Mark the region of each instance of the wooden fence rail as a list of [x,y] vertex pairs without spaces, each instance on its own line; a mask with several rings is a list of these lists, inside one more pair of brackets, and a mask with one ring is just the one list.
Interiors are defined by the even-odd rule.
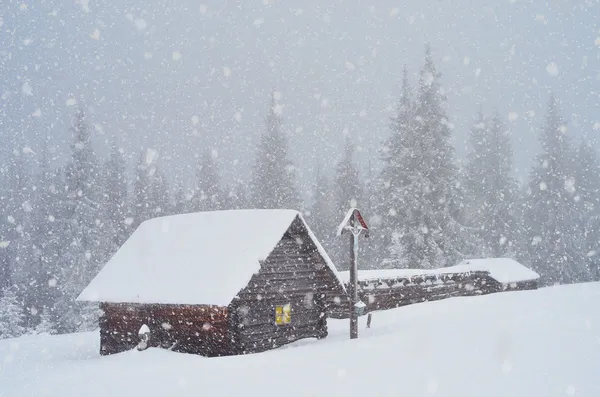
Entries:
[[[456,297],[482,295],[509,290],[537,289],[537,282],[529,282],[507,285],[502,284],[491,277],[489,271],[471,271],[462,273],[430,274],[419,275],[411,277],[391,277],[363,280],[359,279],[358,286],[359,299],[366,303],[366,313],[381,310],[387,310],[407,305]],[[348,318],[349,314],[348,308],[337,308],[329,312],[329,316],[333,318]]]

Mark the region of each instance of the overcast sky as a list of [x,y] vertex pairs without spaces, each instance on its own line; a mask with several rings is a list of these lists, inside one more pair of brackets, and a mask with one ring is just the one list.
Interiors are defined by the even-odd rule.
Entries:
[[263,128],[271,91],[280,93],[284,128],[289,137],[292,160],[303,170],[302,181],[312,183],[314,164],[330,169],[341,153],[344,133],[352,134],[363,151],[357,156],[364,174],[368,152],[374,153],[383,138],[389,133],[388,124],[398,98],[403,65],[407,64],[413,85],[423,61],[425,42],[429,42],[448,97],[447,105],[459,157],[464,156],[466,136],[480,104],[486,114],[497,110],[511,129],[515,143],[517,175],[525,176],[534,153],[550,90],[558,96],[570,131],[576,138],[600,134],[600,2],[589,0],[499,0],[331,1],[313,0],[303,1],[81,0],[1,1],[0,10],[0,135],[25,134],[26,144],[35,148],[47,132],[60,153],[68,150],[67,124],[78,103],[89,110],[100,152],[103,141],[115,135],[134,160],[143,146],[159,150],[164,166],[177,177],[187,174],[184,166],[193,166],[193,156],[208,148],[215,149],[226,176],[248,172],[254,160],[254,144]]

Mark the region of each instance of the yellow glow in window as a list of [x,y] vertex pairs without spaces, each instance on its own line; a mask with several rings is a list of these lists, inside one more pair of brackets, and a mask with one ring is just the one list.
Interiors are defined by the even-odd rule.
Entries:
[[276,306],[275,310],[276,324],[279,325],[287,324],[291,323],[291,307],[290,303],[282,306]]

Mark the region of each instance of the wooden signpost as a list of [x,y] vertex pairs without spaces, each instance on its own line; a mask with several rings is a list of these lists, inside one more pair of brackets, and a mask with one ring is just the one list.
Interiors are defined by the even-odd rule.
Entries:
[[354,339],[358,338],[358,317],[364,313],[365,308],[365,304],[358,300],[357,265],[358,249],[358,238],[361,233],[364,237],[368,237],[369,229],[358,209],[351,208],[338,228],[337,235],[340,236],[350,231],[349,237],[350,245],[350,280],[349,284],[350,306],[350,338]]

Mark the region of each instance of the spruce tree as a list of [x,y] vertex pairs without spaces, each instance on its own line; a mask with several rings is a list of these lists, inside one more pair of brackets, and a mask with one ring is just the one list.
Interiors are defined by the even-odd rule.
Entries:
[[194,191],[194,195],[190,203],[190,211],[194,212],[207,211],[212,211],[222,209],[226,206],[226,198],[220,184],[220,179],[218,169],[213,154],[207,150],[199,162],[196,174],[196,185]]
[[25,332],[25,328],[23,327],[24,317],[22,306],[18,299],[15,287],[4,287],[0,292],[0,339],[14,338],[23,335]]
[[174,206],[170,198],[170,189],[165,175],[160,168],[158,163],[149,165],[148,170],[148,176],[149,186],[148,190],[149,214],[151,218],[165,216],[171,213]]
[[335,231],[337,226],[336,221],[337,219],[336,214],[334,190],[331,185],[330,179],[318,167],[317,170],[315,184],[313,191],[313,203],[310,210],[310,215],[308,219],[311,229],[327,251],[330,252],[335,238]]
[[[57,300],[59,291],[57,290],[55,282],[60,276],[59,260],[63,243],[63,226],[61,212],[62,199],[60,189],[65,185],[60,177],[60,171],[51,168],[50,161],[50,154],[47,139],[45,139],[41,151],[40,159],[35,184],[35,197],[32,201],[33,205],[31,238],[35,254],[30,267],[29,283],[27,289],[25,303],[31,315],[28,324],[30,329],[41,321],[41,315],[45,310],[50,316]],[[49,317],[49,321],[56,321],[55,317]]]
[[432,268],[453,265],[472,251],[463,225],[462,190],[458,176],[458,170],[454,162],[454,151],[450,141],[451,133],[449,120],[443,107],[445,99],[439,81],[441,75],[436,70],[430,51],[427,47],[425,64],[420,73],[418,94],[414,103],[404,99],[408,105],[401,103],[401,111],[392,126],[393,134],[385,149],[385,165],[382,175],[384,186],[387,210],[383,214],[397,226],[391,228],[388,255],[384,262],[387,267],[403,267]]
[[107,259],[101,237],[102,223],[100,181],[98,160],[92,146],[90,130],[85,113],[80,108],[75,115],[72,126],[73,140],[71,147],[71,157],[66,167],[65,177],[66,187],[63,212],[63,249],[60,255],[60,265],[61,271],[60,288],[62,294],[56,306],[60,317],[57,329],[60,333],[86,329],[87,322],[84,313],[97,309],[97,305],[76,303],[75,299],[98,272]]
[[105,178],[104,211],[105,209],[105,230],[111,244],[111,246],[107,249],[113,253],[122,246],[131,232],[126,220],[129,216],[128,209],[128,196],[126,174],[126,165],[122,149],[117,146],[116,138],[112,143],[108,161],[104,164]]
[[134,220],[131,230],[134,230],[143,222],[149,219],[172,214],[177,205],[170,200],[169,187],[165,176],[162,172],[156,158],[155,152],[151,150],[146,150],[141,152],[135,172],[134,183],[132,209],[131,209]]
[[146,160],[146,156],[144,151],[142,151],[138,160],[135,171],[133,193],[131,209],[132,216],[134,220],[131,228],[134,230],[143,222],[152,217],[150,207],[149,196],[150,184]]
[[478,241],[481,246],[477,255],[485,257],[497,257],[514,256],[514,246],[516,235],[516,225],[514,217],[514,203],[516,196],[516,181],[511,177],[512,153],[508,132],[505,128],[498,113],[490,120],[480,113],[476,122],[471,131],[469,138],[471,147],[465,172],[465,183],[469,224],[477,231]]
[[[343,156],[336,166],[336,170],[334,188],[334,198],[333,202],[335,203],[334,216],[338,223],[342,221],[348,210],[351,208],[359,207],[362,200],[362,188],[358,173],[353,161],[354,149],[354,145],[350,137],[346,136]],[[349,251],[347,239],[341,238],[333,238],[331,241],[331,255],[340,270],[348,270],[350,261],[348,254]],[[359,268],[363,268],[362,256],[358,263]],[[335,229],[337,226],[335,223],[330,226]]]
[[335,185],[336,216],[341,220],[350,208],[359,206],[362,200],[363,193],[361,183],[359,179],[359,174],[354,164],[353,159],[355,148],[351,138],[347,134],[345,141],[344,153],[336,168]]
[[552,95],[549,102],[545,126],[540,135],[542,153],[538,156],[532,169],[526,204],[525,225],[527,236],[525,250],[527,262],[542,276],[541,282],[545,285],[569,283],[589,279],[582,234],[580,226],[583,222],[577,207],[576,182],[574,172],[574,152],[566,126],[560,114],[557,101]]
[[577,207],[583,220],[582,229],[583,229],[584,251],[588,268],[586,269],[589,274],[589,280],[600,280],[600,162],[596,148],[596,140],[586,137],[582,141],[577,151],[576,157],[577,161],[577,167],[575,175],[576,185],[577,190],[575,198],[577,202]]
[[300,198],[295,186],[295,170],[293,164],[288,158],[288,151],[286,138],[281,129],[281,122],[279,114],[280,107],[273,96],[266,121],[266,129],[261,138],[253,171],[251,184],[252,196],[252,202],[255,208],[264,208],[273,209],[277,208],[294,209],[300,209]]

